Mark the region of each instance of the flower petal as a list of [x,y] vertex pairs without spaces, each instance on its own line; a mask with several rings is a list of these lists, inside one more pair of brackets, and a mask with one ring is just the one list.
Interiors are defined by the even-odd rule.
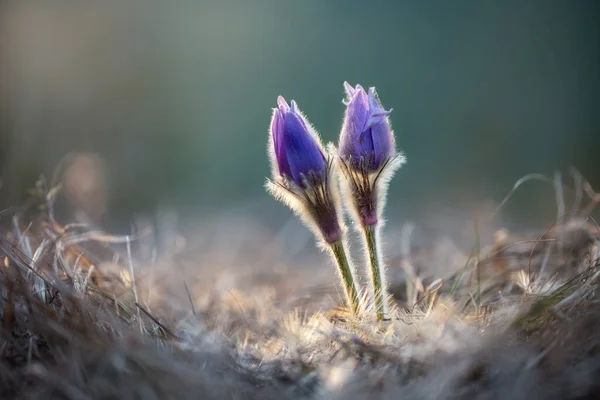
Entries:
[[354,90],[352,98],[348,102],[342,130],[340,138],[340,154],[347,159],[351,159],[355,162],[358,162],[362,156],[361,152],[363,151],[365,146],[372,148],[371,140],[363,134],[365,130],[364,128],[369,118],[369,108],[368,97],[364,90],[358,84],[356,89]]
[[366,158],[370,158],[374,150],[374,146],[371,129],[367,129],[361,133],[358,139],[356,147],[357,153]]
[[375,88],[371,87],[368,94],[369,110],[369,117],[366,123],[365,128],[369,128],[378,123],[385,121],[385,116],[390,114],[392,112],[392,108],[388,111],[383,108],[375,93]]
[[384,116],[384,121],[375,124],[370,128],[373,147],[374,158],[373,161],[372,169],[377,170],[394,152],[394,138],[388,121]]
[[288,161],[285,155],[285,150],[283,138],[284,132],[284,121],[282,113],[279,109],[274,109],[274,113],[271,124],[271,132],[273,139],[274,152],[279,171],[281,175],[290,175],[291,172]]
[[308,132],[307,124],[298,108],[297,103],[293,100],[291,100],[291,103],[290,112],[297,116],[297,117],[306,131]]
[[348,105],[348,116],[352,125],[356,127],[357,131],[362,132],[369,118],[369,106],[368,97],[364,90],[357,90],[353,97]]
[[290,111],[290,107],[284,97],[280,95],[277,99],[278,107],[281,112],[285,114],[286,113]]
[[325,171],[327,166],[324,154],[313,136],[306,130],[304,122],[299,115],[289,112],[284,119],[284,129],[285,135],[284,140],[285,154],[290,167],[291,178],[300,186],[304,186],[302,180],[302,175],[307,176],[312,172],[318,175],[322,175]]
[[347,106],[351,99],[353,98],[356,91],[356,89],[350,85],[347,81],[344,81],[344,86],[347,98],[349,99],[347,100],[343,99],[342,103]]

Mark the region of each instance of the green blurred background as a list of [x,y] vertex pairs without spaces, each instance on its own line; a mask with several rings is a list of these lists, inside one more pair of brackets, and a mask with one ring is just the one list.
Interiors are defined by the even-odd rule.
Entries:
[[[262,186],[269,170],[265,153],[270,115],[279,94],[296,101],[327,142],[336,140],[344,111],[342,81],[377,87],[383,106],[394,109],[391,118],[399,146],[409,161],[392,182],[388,217],[393,222],[454,217],[492,201],[499,202],[518,178],[529,172],[551,173],[574,164],[595,187],[600,187],[600,164],[596,154],[600,144],[600,2],[592,0],[466,1],[302,1],[154,1],[5,1],[0,4],[0,157],[3,179],[2,204],[16,204],[40,172],[48,174],[67,151],[96,151],[108,161],[111,181],[111,213],[116,219],[151,210],[159,204],[169,204],[185,212],[193,210],[211,213],[241,208],[276,220],[290,216],[286,209],[268,197]],[[505,211],[506,219],[525,224],[548,222],[555,212],[552,187],[533,183],[518,193]]]

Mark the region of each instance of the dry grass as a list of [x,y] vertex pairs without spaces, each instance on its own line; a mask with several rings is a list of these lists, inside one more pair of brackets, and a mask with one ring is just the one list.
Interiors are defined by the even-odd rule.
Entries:
[[[7,398],[130,399],[265,399],[298,398],[325,399],[400,398],[415,399],[507,398],[575,399],[594,398],[600,394],[600,306],[598,294],[598,228],[588,219],[578,219],[558,201],[564,217],[538,237],[522,237],[501,231],[489,246],[477,242],[470,254],[452,260],[463,264],[445,279],[425,278],[420,272],[429,252],[410,254],[410,245],[405,243],[398,266],[409,280],[392,285],[396,310],[393,320],[377,324],[371,316],[352,317],[336,307],[336,293],[328,277],[277,267],[226,269],[194,269],[194,260],[181,255],[166,257],[140,257],[146,231],[134,237],[113,237],[80,225],[62,226],[54,219],[52,209],[57,190],[44,190],[41,184],[26,208],[5,212],[2,220],[7,222],[0,240],[0,313],[3,325],[0,346],[0,395]],[[587,193],[586,216],[600,199],[581,178],[580,190]],[[220,263],[203,253],[205,263]],[[218,256],[227,257],[226,250],[216,249]],[[403,232],[401,241],[409,241],[410,235]],[[242,250],[236,259],[248,258]]]

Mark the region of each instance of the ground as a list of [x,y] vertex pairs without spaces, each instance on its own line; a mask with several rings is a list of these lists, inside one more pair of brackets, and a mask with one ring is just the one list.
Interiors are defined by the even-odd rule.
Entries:
[[[213,248],[211,253],[177,251],[178,241],[167,256],[157,256],[144,240],[144,230],[134,237],[111,236],[85,226],[61,224],[53,218],[52,205],[56,192],[40,189],[25,206],[2,212],[3,231],[0,241],[0,313],[3,327],[0,348],[0,392],[3,398],[134,399],[338,399],[389,398],[418,399],[583,399],[600,397],[600,306],[598,294],[598,228],[585,212],[558,219],[547,231],[523,236],[500,230],[491,243],[478,243],[470,253],[445,254],[449,273],[444,276],[422,274],[434,250],[424,246],[389,262],[392,311],[389,320],[377,323],[370,313],[354,316],[340,307],[335,278],[324,256],[309,260],[306,267],[290,266],[282,252],[261,248],[264,264],[240,263],[257,251],[256,245],[232,248],[239,231],[211,227],[204,248]],[[256,241],[265,240],[259,230],[250,229]],[[200,247],[187,237],[187,247]]]

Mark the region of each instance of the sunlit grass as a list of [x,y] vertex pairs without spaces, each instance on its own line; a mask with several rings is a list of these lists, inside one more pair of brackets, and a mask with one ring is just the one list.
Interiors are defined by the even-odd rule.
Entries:
[[[145,235],[116,236],[79,224],[62,224],[53,218],[52,206],[61,189],[38,186],[28,206],[12,211],[0,243],[0,270],[2,330],[0,373],[5,393],[36,398],[366,398],[392,396],[411,398],[452,398],[500,393],[550,397],[556,390],[547,380],[566,383],[576,378],[569,371],[588,371],[588,375],[578,375],[578,392],[591,393],[595,387],[591,366],[598,339],[598,244],[600,229],[591,219],[577,219],[569,208],[559,235],[555,225],[540,236],[498,235],[496,243],[475,243],[470,258],[448,278],[429,278],[419,273],[420,256],[411,253],[409,232],[403,232],[402,262],[391,266],[405,271],[403,288],[388,298],[390,320],[377,322],[373,308],[355,315],[343,307],[333,276],[315,273],[319,266],[287,265],[261,265],[261,257],[230,260],[240,265],[216,264],[224,248],[188,249],[187,253],[149,260],[136,259],[137,250]],[[589,215],[596,200],[594,191],[582,192],[579,202]],[[91,250],[90,243],[102,246],[108,253],[101,256]]]

